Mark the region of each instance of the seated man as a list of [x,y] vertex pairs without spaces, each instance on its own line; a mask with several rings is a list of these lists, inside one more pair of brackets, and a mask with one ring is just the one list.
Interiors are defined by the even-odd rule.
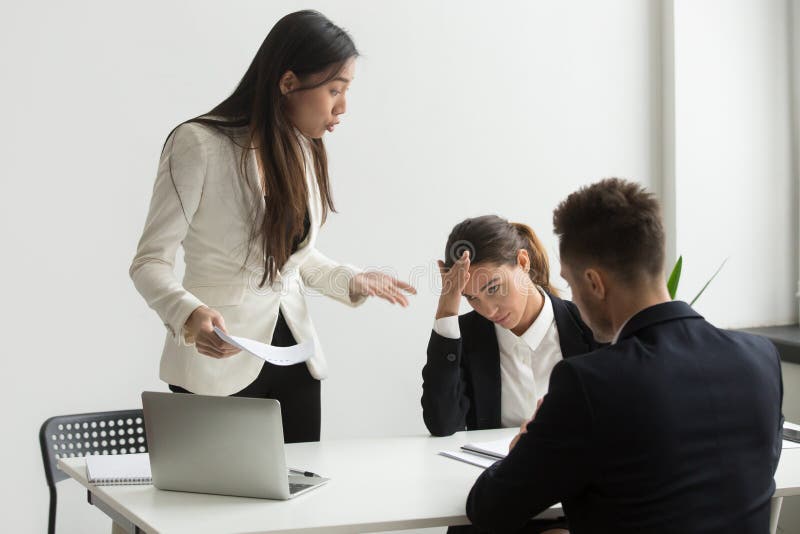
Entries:
[[477,480],[467,500],[467,515],[477,528],[494,532],[513,532],[548,507],[560,501],[569,520],[571,533],[768,533],[770,502],[775,487],[773,476],[781,453],[781,406],[783,394],[780,361],[774,345],[760,337],[717,329],[684,302],[671,301],[664,281],[664,233],[657,201],[638,184],[609,178],[571,194],[554,212],[555,233],[559,236],[563,278],[570,284],[575,304],[599,341],[611,341],[609,346],[558,362],[551,375],[549,389],[537,414],[521,434],[506,459],[486,470]]

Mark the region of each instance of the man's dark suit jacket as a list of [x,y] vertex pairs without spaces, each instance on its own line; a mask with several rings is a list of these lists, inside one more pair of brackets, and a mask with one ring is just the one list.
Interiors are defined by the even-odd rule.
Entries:
[[621,331],[617,344],[559,362],[552,372],[549,390],[537,415],[508,457],[485,471],[476,482],[467,500],[467,514],[476,527],[494,532],[512,532],[541,511],[560,501],[570,521],[570,533],[710,533],[767,534],[771,500],[775,486],[773,477],[781,451],[781,407],[783,392],[780,363],[776,348],[765,338],[715,328],[683,302],[668,302],[645,309],[631,318]]
[[[452,435],[455,431],[497,428],[501,428],[501,386],[499,349],[494,324],[474,311],[458,317],[461,339],[451,339],[432,332],[427,351],[427,362],[422,371],[423,381],[422,405],[424,422],[433,436]],[[597,347],[590,330],[583,322],[575,305],[548,293],[552,306],[563,358],[592,351]]]

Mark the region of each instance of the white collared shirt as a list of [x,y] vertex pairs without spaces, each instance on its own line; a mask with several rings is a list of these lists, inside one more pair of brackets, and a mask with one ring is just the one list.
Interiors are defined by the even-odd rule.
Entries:
[[[536,408],[537,401],[547,393],[550,376],[553,368],[562,358],[560,342],[554,318],[552,303],[547,294],[540,289],[544,299],[544,306],[533,324],[519,337],[509,330],[495,323],[495,328],[500,356],[501,394],[501,423],[503,427],[514,427],[519,426],[533,415]],[[441,336],[453,339],[461,338],[457,315],[435,320],[434,331]]]

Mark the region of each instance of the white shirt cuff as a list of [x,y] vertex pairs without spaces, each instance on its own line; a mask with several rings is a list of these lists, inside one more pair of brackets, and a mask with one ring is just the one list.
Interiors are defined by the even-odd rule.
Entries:
[[446,338],[454,339],[458,339],[461,337],[458,319],[458,316],[449,316],[434,320],[433,330],[439,335]]

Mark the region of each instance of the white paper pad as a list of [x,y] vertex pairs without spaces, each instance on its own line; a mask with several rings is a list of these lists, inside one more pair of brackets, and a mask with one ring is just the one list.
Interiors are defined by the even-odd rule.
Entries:
[[224,341],[246,352],[262,359],[272,364],[282,366],[287,366],[305,362],[314,355],[314,343],[311,341],[304,342],[290,347],[277,347],[254,340],[246,338],[233,336],[226,334],[218,327],[214,327],[215,333]]
[[480,467],[485,468],[489,467],[495,463],[498,459],[495,459],[462,451],[440,451],[439,454],[443,456],[457,460]]

